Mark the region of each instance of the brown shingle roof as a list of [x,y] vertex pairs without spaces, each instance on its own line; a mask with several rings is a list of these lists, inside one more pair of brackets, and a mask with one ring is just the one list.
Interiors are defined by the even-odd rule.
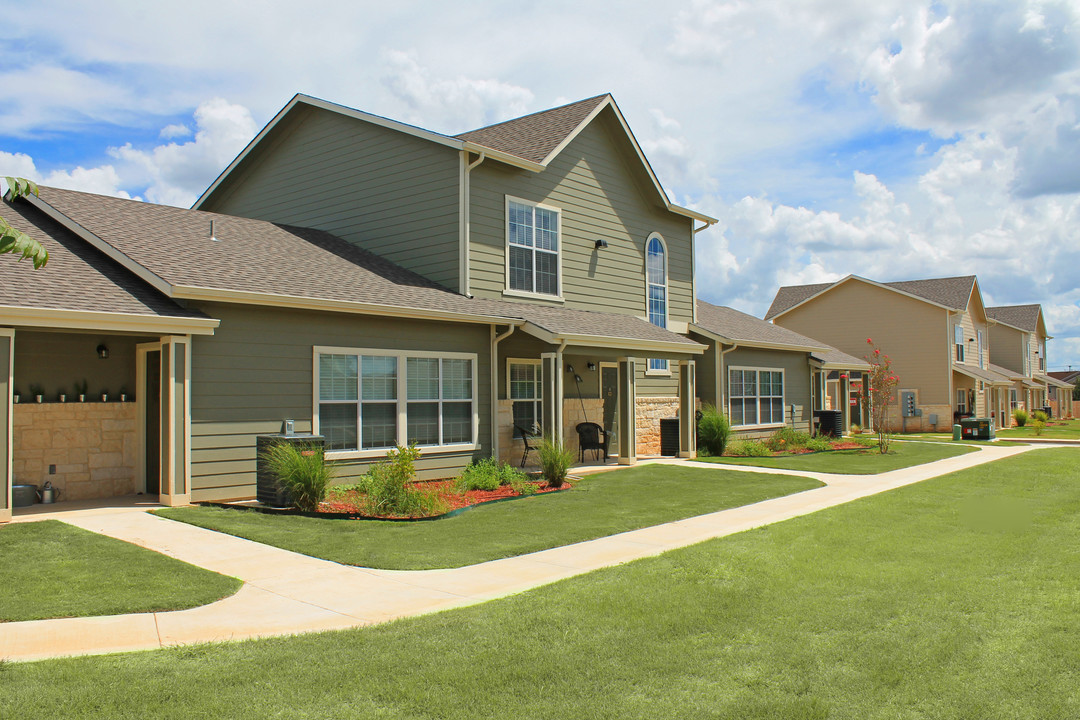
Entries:
[[19,262],[15,256],[7,255],[0,256],[0,305],[13,307],[54,310],[70,310],[178,318],[205,318],[205,314],[184,309],[127,271],[24,200],[3,204],[2,216],[14,227],[30,235],[43,244],[49,252],[50,259],[46,267],[35,271],[29,261]]
[[986,313],[989,318],[1029,332],[1036,332],[1038,328],[1038,320],[1041,309],[1039,304],[990,307],[986,308]]
[[1073,383],[1078,379],[1080,379],[1080,371],[1052,371],[1047,374],[1054,378],[1063,381]]
[[804,350],[810,349],[825,350],[827,345],[795,332],[725,306],[718,306],[699,300],[697,304],[697,325],[707,331],[734,341],[750,343],[764,343],[772,345],[785,345]]
[[541,164],[558,145],[564,141],[609,95],[605,94],[456,135],[457,139],[476,143]]
[[[966,308],[976,277],[972,276],[956,277],[880,283],[885,286],[908,293],[954,310],[962,310]],[[825,283],[808,285],[780,287],[765,317],[766,321],[788,310],[837,283]]]
[[[251,292],[307,299],[378,305],[390,308],[464,314],[496,319],[525,320],[556,335],[568,334],[670,343],[696,348],[695,342],[633,316],[466,297],[328,233],[245,218],[44,187],[40,199],[173,287],[201,288],[218,291]],[[209,239],[211,219],[217,241]]]

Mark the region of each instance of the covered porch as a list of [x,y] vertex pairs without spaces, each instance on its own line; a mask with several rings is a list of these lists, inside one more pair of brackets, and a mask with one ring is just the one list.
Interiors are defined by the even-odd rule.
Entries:
[[832,349],[827,351],[815,351],[810,358],[809,369],[811,377],[811,402],[815,417],[814,425],[820,428],[822,413],[840,412],[841,433],[848,434],[854,424],[866,429],[872,426],[869,395],[867,386],[870,363],[837,350]]
[[954,424],[962,418],[992,418],[996,428],[1007,427],[1011,424],[1011,411],[1008,406],[1008,389],[1013,383],[1008,377],[990,368],[970,367],[953,364],[954,403],[952,420]]
[[[609,461],[632,466],[639,457],[660,455],[662,451],[682,457],[696,456],[696,412],[695,359],[705,347],[656,327],[646,332],[662,333],[661,340],[554,332],[527,323],[498,334],[493,341],[494,455],[506,463],[536,465],[536,451],[526,452],[526,443],[534,448],[543,436],[557,437],[574,455],[576,461],[591,462],[603,461],[604,450],[587,449],[582,453],[581,439],[589,440],[589,429],[582,424],[594,424],[600,446],[606,444]],[[652,328],[636,318],[627,319]]]

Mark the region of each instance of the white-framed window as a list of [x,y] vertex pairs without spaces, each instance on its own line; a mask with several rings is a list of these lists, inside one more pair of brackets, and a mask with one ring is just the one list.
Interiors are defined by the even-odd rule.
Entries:
[[[666,245],[661,235],[654,233],[648,237],[646,244],[646,262],[645,266],[647,313],[649,322],[661,328],[667,328],[668,310],[668,289],[667,285],[668,271]],[[669,372],[668,359],[649,359],[647,369],[656,372]]]
[[1019,403],[1018,390],[1012,387],[1009,392],[1010,392],[1010,411],[1016,411],[1019,407]]
[[1046,371],[1047,367],[1046,362],[1046,343],[1045,339],[1040,341],[1039,347],[1040,351],[1039,359],[1038,363],[1038,367],[1040,371]]
[[729,417],[733,426],[779,425],[785,423],[784,404],[784,372],[780,369],[769,369],[733,367],[729,369]]
[[540,360],[510,358],[507,362],[507,396],[512,402],[513,425],[529,431],[539,426],[542,420],[542,365]]
[[416,444],[429,452],[440,449],[462,450],[475,446],[478,421],[475,393],[477,368],[475,354],[322,347],[314,347],[314,387],[313,427],[316,434],[324,435],[328,454],[332,457],[362,457],[379,455],[396,445]]
[[983,331],[979,330],[977,333],[977,341],[978,363],[979,368],[983,368],[984,366],[983,350],[984,346],[984,340]]
[[1025,333],[1023,342],[1024,354],[1024,374],[1030,377],[1031,373],[1030,365],[1031,349],[1030,338]]
[[956,389],[956,399],[957,411],[962,414],[966,414],[968,410],[967,402],[968,396],[968,391],[962,388]]
[[506,196],[507,238],[507,289],[511,292],[559,297],[561,293],[560,271],[561,223],[561,210],[556,208]]
[[964,362],[964,332],[962,324],[955,324],[954,329],[955,361],[959,362]]

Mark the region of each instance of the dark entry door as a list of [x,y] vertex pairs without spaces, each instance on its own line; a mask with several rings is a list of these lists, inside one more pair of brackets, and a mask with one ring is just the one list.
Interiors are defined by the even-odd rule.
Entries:
[[159,495],[160,488],[161,411],[160,407],[161,385],[161,352],[159,350],[146,352],[146,367],[144,387],[140,389],[144,398],[145,448],[145,492],[149,495]]
[[[601,366],[601,395],[603,402],[603,428],[611,433],[613,438],[617,438],[618,378],[618,366]],[[612,447],[618,447],[617,443],[612,443]]]

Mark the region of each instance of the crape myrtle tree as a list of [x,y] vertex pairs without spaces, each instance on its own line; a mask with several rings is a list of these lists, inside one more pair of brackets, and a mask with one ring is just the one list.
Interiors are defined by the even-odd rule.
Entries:
[[[47,251],[40,242],[13,227],[0,216],[0,255],[8,253],[20,256],[19,260],[30,259],[35,269],[39,269],[47,264],[49,257]],[[8,188],[7,196],[10,202],[29,194],[38,195],[38,188],[36,184],[24,178],[5,177]]]
[[891,437],[886,423],[888,407],[892,400],[899,381],[891,366],[889,355],[883,354],[870,337],[865,341],[872,347],[872,351],[864,357],[870,365],[870,370],[861,395],[865,398],[868,397],[871,411],[871,417],[878,436],[879,452],[883,454],[888,452]]

